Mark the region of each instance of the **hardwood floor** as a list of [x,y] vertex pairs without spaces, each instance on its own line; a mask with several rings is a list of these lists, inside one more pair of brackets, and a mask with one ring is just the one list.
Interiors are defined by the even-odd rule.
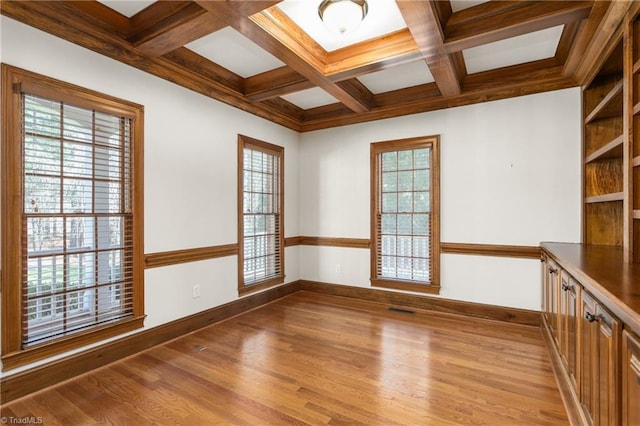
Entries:
[[2,407],[2,417],[42,419],[44,425],[66,425],[102,423],[127,425],[164,424],[208,425],[217,424],[271,425],[276,424],[456,425],[465,424],[514,425],[555,425],[568,423],[539,328],[423,311],[410,314],[388,310],[387,305],[307,292],[298,292],[270,304],[16,401]]

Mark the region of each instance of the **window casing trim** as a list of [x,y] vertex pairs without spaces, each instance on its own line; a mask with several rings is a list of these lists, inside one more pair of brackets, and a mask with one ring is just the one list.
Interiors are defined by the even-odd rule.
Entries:
[[[371,229],[370,259],[371,271],[370,281],[372,286],[393,289],[426,293],[439,294],[440,286],[440,153],[439,146],[441,138],[437,135],[372,143],[370,147],[371,211],[370,223]],[[377,268],[378,258],[379,236],[377,226],[377,219],[379,199],[378,155],[387,152],[392,152],[417,149],[431,147],[431,181],[430,197],[431,215],[431,281],[426,283],[416,281],[379,277]]]
[[[285,251],[284,228],[285,219],[284,212],[284,175],[285,171],[284,162],[284,148],[279,146],[243,135],[238,135],[238,156],[237,161],[238,176],[237,180],[238,188],[237,212],[238,222],[238,291],[239,295],[244,295],[275,286],[284,283],[285,277]],[[279,182],[279,203],[278,222],[279,232],[277,240],[279,246],[280,264],[280,270],[278,274],[261,281],[257,281],[247,284],[244,279],[244,192],[243,188],[244,174],[244,148],[256,150],[277,157],[279,162],[279,174],[278,178]]]
[[[2,180],[1,190],[3,203],[1,209],[2,249],[2,342],[1,347],[3,370],[7,370],[128,332],[142,327],[144,319],[144,274],[143,219],[143,153],[144,110],[142,106],[2,63],[2,168],[1,172]],[[21,224],[23,211],[23,163],[21,137],[21,97],[24,92],[87,108],[132,119],[133,138],[132,143],[133,160],[131,177],[134,183],[132,188],[133,292],[132,316],[107,325],[97,326],[89,330],[25,348],[22,347],[22,263],[23,249],[27,241],[27,235]]]

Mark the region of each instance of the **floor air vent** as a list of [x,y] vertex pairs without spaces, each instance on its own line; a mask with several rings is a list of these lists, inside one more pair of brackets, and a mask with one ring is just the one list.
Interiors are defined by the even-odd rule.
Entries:
[[195,345],[193,348],[198,351],[203,351],[207,349],[208,348],[202,345]]
[[401,313],[406,314],[411,314],[412,316],[416,312],[411,310],[399,308],[394,307],[390,307],[389,306],[388,311]]

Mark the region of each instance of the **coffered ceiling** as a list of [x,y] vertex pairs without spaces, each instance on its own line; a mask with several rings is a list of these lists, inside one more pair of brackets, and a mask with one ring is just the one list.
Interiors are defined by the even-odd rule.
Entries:
[[354,32],[343,37],[328,32],[316,12],[320,0],[246,1],[237,0],[197,1],[3,1],[0,7],[2,14],[200,93],[298,131],[307,131],[570,87],[586,83],[602,52],[613,47],[623,17],[633,1],[585,1],[369,0],[369,14]]

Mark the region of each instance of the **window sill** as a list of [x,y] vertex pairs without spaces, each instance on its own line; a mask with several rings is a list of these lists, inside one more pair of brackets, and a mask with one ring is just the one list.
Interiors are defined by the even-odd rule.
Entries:
[[284,283],[285,276],[284,275],[275,277],[265,281],[261,281],[252,284],[248,284],[240,283],[238,290],[239,296],[241,296],[255,292],[261,290],[273,287],[280,284]]
[[2,370],[5,371],[72,350],[93,343],[126,333],[143,327],[144,316],[125,320],[104,327],[100,329],[93,329],[89,331],[53,341],[30,347],[26,349],[2,355]]

